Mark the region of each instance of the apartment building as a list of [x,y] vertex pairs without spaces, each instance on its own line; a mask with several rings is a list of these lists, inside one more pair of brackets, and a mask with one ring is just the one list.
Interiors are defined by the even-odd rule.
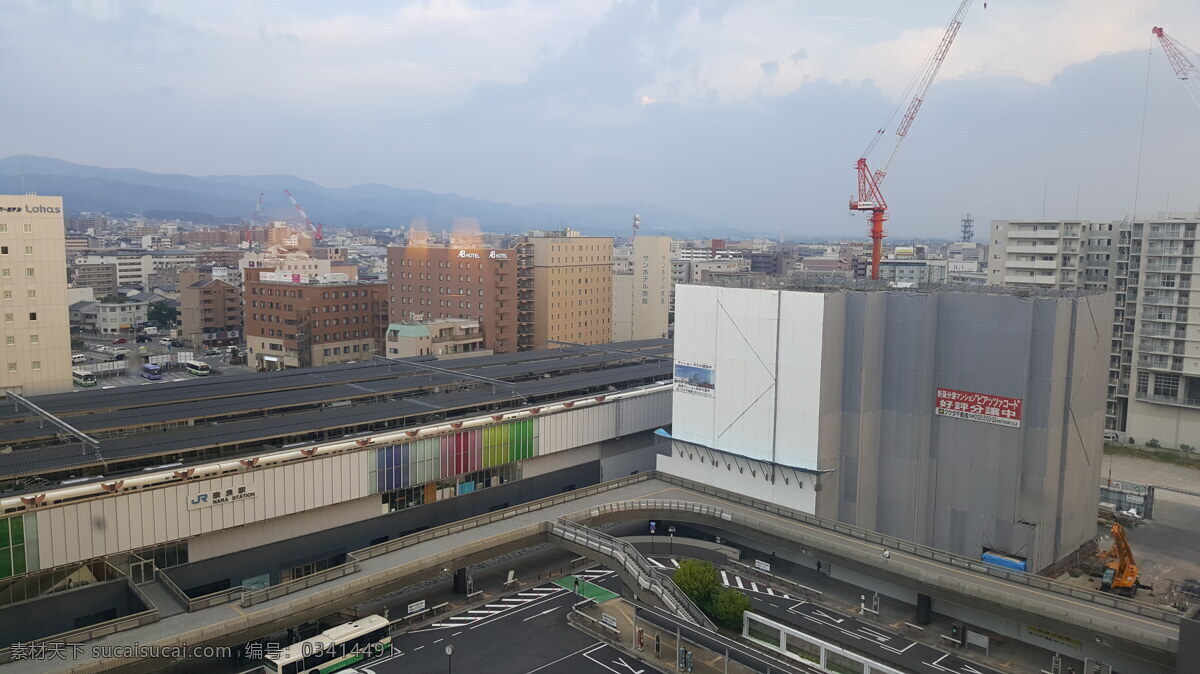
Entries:
[[489,249],[429,245],[425,246],[397,246],[387,248],[387,277],[389,321],[393,323],[411,321],[418,315],[428,319],[460,318],[474,320],[479,324],[485,348],[500,354],[518,350],[517,307],[517,253],[515,249]]
[[947,282],[948,262],[944,260],[899,259],[897,260],[881,260],[879,267],[879,280],[886,282],[908,285],[929,284],[938,284]]
[[993,285],[1050,289],[1072,289],[1084,287],[1082,257],[1085,234],[1091,223],[1083,221],[997,221],[992,224],[993,240],[991,244],[988,280]]
[[113,263],[76,263],[70,267],[72,284],[77,287],[88,287],[93,289],[96,297],[115,295],[119,287],[118,282],[117,265]]
[[239,344],[243,323],[240,288],[222,279],[214,278],[211,267],[180,271],[179,295],[180,307],[180,334],[194,349],[205,349]]
[[138,324],[147,321],[150,302],[146,301],[114,296],[93,302],[80,302],[70,307],[70,323],[85,333],[96,335],[115,337],[132,333]]
[[668,330],[671,281],[670,238],[659,236],[640,236],[634,239],[633,245],[614,250],[616,258],[625,261],[620,270],[614,265],[613,278],[612,341],[616,342],[666,337]]
[[471,319],[445,318],[414,322],[391,323],[388,327],[385,339],[386,355],[390,358],[406,358],[420,356],[433,356],[439,359],[448,359],[470,356],[490,355],[492,352],[484,348],[483,335],[478,321]]
[[613,293],[613,239],[609,237],[586,237],[571,228],[558,231],[536,232],[522,238],[518,248],[532,287],[532,324],[529,330],[533,338],[525,340],[522,348],[547,348],[549,340],[585,344],[600,344],[612,341]]
[[[1111,322],[1106,428],[1133,442],[1144,443],[1154,439],[1164,446],[1200,446],[1200,313],[1192,311],[1191,289],[1196,258],[1195,239],[1200,220],[1196,215],[1164,215],[1158,218],[1122,223],[997,221],[993,223],[989,283],[1005,277],[1004,285],[1025,286],[1030,275],[1005,273],[1004,268],[1027,271],[1030,260],[1022,259],[1013,267],[1013,257],[1027,257],[1026,246],[1012,246],[1014,239],[1027,242],[1031,224],[1046,236],[1038,254],[1057,246],[1077,261],[1078,269],[1062,266],[1062,260],[1034,260],[1044,265],[1037,275],[1045,277],[1056,273],[1054,286],[1043,280],[1044,287],[1110,289],[1114,294],[1114,313]],[[1055,224],[1063,235],[1061,241],[1048,238]],[[1050,262],[1061,265],[1051,269]]]
[[311,277],[251,268],[247,270],[243,285],[245,334],[248,352],[260,369],[269,370],[327,365],[351,361],[369,360],[375,355],[384,353],[383,338],[387,324],[387,283],[348,281],[341,274]]
[[65,230],[61,197],[0,195],[0,312],[3,320],[0,324],[0,391],[28,395],[62,392],[71,390],[70,334],[65,266]]

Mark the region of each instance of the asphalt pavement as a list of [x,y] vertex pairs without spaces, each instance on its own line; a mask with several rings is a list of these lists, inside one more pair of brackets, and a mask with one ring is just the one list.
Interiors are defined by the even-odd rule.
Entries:
[[[871,623],[798,598],[727,571],[720,570],[722,584],[740,591],[750,598],[753,612],[794,627],[803,633],[807,633],[888,664],[895,665],[920,674],[1001,674],[999,671],[907,638],[875,623]],[[675,559],[651,558],[650,563],[664,573],[670,573],[679,565]]]
[[[551,582],[512,595],[458,615],[446,617],[426,628],[394,636],[391,651],[377,658],[356,667],[369,674],[453,671],[505,674],[648,674],[645,665],[631,660],[620,652],[568,625],[566,617],[577,597],[570,591]],[[584,572],[593,582],[606,581],[612,573],[601,569]],[[453,647],[453,654],[446,653],[448,645]]]

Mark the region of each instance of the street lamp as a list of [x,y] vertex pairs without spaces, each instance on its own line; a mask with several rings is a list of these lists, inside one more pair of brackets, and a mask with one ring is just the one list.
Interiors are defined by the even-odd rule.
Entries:
[[454,648],[452,644],[447,644],[444,649],[447,656],[447,660],[448,666],[447,670],[448,674],[452,673],[451,672],[452,655],[454,651]]
[[676,530],[675,525],[668,526],[668,531],[670,538],[670,555],[673,556],[673,537]]

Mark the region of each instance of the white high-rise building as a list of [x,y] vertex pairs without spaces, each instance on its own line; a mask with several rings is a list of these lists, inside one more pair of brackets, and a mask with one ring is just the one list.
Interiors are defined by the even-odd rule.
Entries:
[[72,388],[70,337],[65,252],[65,230],[61,197],[2,195],[0,201],[0,328],[0,391],[28,395],[34,395],[67,391]]

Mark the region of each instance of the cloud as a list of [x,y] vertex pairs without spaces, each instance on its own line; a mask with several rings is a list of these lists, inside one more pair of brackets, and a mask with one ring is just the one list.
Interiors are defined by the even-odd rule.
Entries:
[[760,64],[760,68],[768,80],[773,78],[779,73],[779,63],[773,60]]

